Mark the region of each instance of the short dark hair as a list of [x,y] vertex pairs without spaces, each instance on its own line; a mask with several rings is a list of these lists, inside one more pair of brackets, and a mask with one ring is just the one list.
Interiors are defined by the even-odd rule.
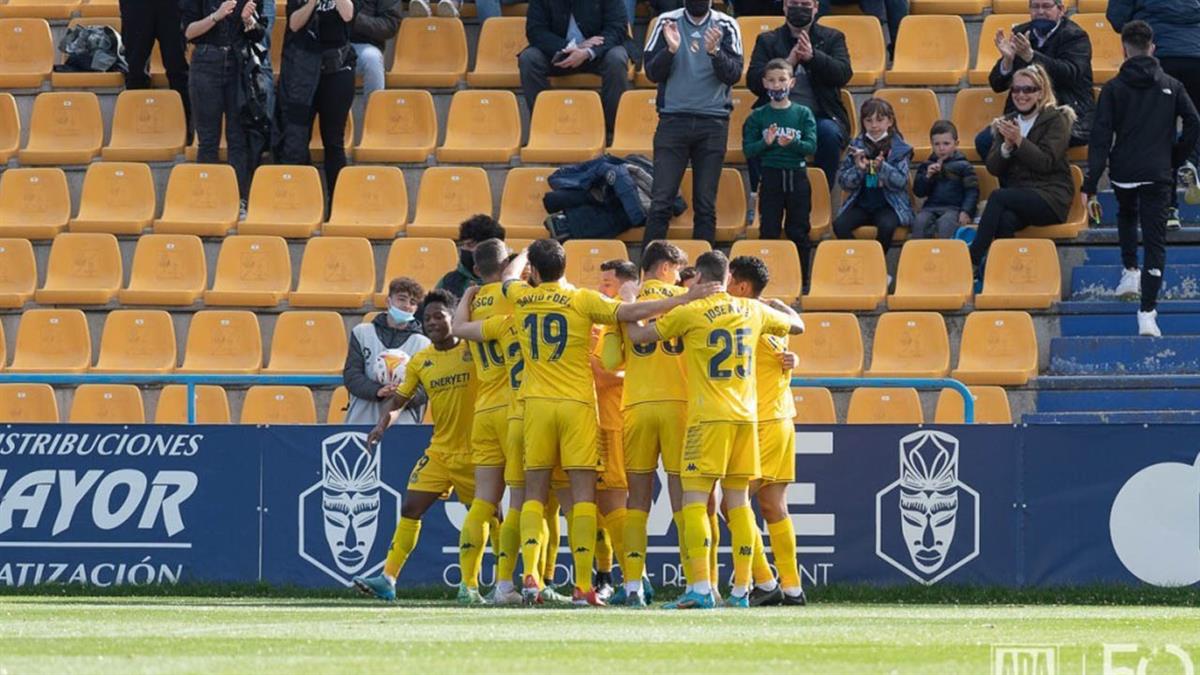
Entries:
[[489,239],[505,239],[506,233],[501,224],[489,215],[483,214],[477,214],[460,223],[458,238],[459,242],[470,241],[479,242]]
[[1121,32],[1121,38],[1122,44],[1134,51],[1146,55],[1149,51],[1154,38],[1153,30],[1149,24],[1140,20],[1136,20],[1126,23]]
[[681,248],[674,244],[661,240],[656,240],[649,243],[643,250],[641,260],[641,271],[650,272],[654,267],[663,262],[667,262],[678,265],[683,265],[687,264],[687,258]]
[[541,282],[553,282],[561,279],[565,271],[566,259],[565,251],[560,243],[553,239],[539,239],[532,243],[528,248],[529,263],[536,272]]
[[769,60],[763,71],[763,75],[773,70],[782,70],[787,72],[790,76],[794,75],[795,70],[787,60],[782,58],[774,58]]
[[729,268],[729,262],[726,256],[720,251],[709,251],[698,256],[695,266],[702,281],[717,282],[724,282]]
[[699,273],[695,266],[687,266],[680,269],[679,274],[679,283],[681,284],[696,277]]
[[623,282],[638,280],[638,268],[632,262],[622,259],[611,259],[603,262],[600,267],[601,272],[612,271],[619,280]]
[[389,297],[401,292],[404,292],[411,296],[414,302],[419,304],[426,295],[424,288],[416,280],[409,277],[397,277],[390,281],[388,287],[388,295]]
[[484,277],[489,277],[499,273],[503,270],[508,252],[506,245],[499,239],[494,238],[484,240],[478,243],[473,254],[474,263],[480,274]]
[[458,303],[458,298],[455,294],[448,290],[439,288],[435,288],[426,294],[417,315],[419,317],[423,317],[425,312],[430,305],[438,303],[443,304],[452,314]]
[[930,130],[930,135],[931,139],[934,135],[950,134],[955,141],[959,139],[957,128],[950,120],[941,119],[934,122]]
[[770,277],[768,268],[765,262],[760,258],[752,256],[739,256],[729,261],[729,272],[734,280],[749,282],[754,298],[760,296],[769,282]]

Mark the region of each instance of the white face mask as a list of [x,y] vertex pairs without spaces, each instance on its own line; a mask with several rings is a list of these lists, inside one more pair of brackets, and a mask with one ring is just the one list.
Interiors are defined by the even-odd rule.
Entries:
[[888,136],[888,131],[885,130],[877,135],[873,134],[870,132],[865,132],[865,137],[871,141],[876,143],[880,141]]

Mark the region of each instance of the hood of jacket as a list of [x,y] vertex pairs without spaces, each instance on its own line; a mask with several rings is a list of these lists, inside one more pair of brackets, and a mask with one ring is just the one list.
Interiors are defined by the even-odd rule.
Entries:
[[1153,56],[1138,56],[1126,60],[1121,66],[1117,77],[1124,83],[1134,88],[1148,88],[1156,85],[1160,71],[1159,62]]
[[371,322],[376,330],[381,342],[390,349],[394,349],[404,343],[410,336],[418,334],[423,335],[423,330],[419,320],[415,319],[407,324],[394,328],[388,322],[388,315],[386,310],[378,314]]

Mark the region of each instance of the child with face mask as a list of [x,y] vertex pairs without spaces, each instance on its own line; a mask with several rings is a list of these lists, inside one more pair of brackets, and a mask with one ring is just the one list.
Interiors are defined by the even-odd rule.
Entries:
[[887,101],[870,97],[861,107],[862,134],[852,140],[838,173],[838,182],[846,195],[833,225],[836,236],[842,239],[854,238],[854,229],[865,226],[875,226],[878,239],[886,254],[898,227],[911,227],[914,215],[908,191],[909,169],[913,151],[898,132],[894,109]]

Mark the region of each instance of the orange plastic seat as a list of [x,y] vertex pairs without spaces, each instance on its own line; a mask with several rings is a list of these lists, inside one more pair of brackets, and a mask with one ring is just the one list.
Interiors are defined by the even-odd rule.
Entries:
[[468,86],[472,88],[504,88],[515,89],[520,87],[520,79],[516,57],[528,46],[525,30],[525,19],[521,17],[493,17],[482,23],[477,41],[475,67],[466,75]]
[[746,160],[742,146],[743,140],[742,130],[745,122],[752,111],[756,98],[748,89],[736,89],[731,92],[731,100],[732,108],[727,137],[725,164],[745,164]]
[[65,172],[58,168],[14,168],[0,172],[0,236],[34,239],[51,239],[64,230],[70,217],[71,201]]
[[669,239],[668,242],[680,248],[684,253],[690,264],[695,262],[699,256],[704,253],[712,251],[711,245],[706,240],[684,239]]
[[545,90],[538,95],[531,118],[528,142],[520,153],[522,162],[562,163],[587,161],[602,153],[605,145],[605,126],[603,109],[599,95],[596,91],[584,90]]
[[103,121],[98,97],[92,92],[55,92],[39,93],[34,102],[28,141],[18,155],[20,162],[26,165],[45,165],[86,164],[99,154],[104,135]]
[[809,294],[802,299],[804,310],[874,310],[884,298],[887,292],[887,277],[885,261],[882,248],[877,241],[841,240],[825,240],[818,245],[813,258],[812,275]]
[[843,108],[846,112],[850,125],[851,138],[856,137],[859,132],[858,110],[853,98],[848,89],[843,88],[840,91],[839,97]]
[[1124,60],[1124,53],[1119,33],[1114,31],[1104,13],[1076,13],[1069,18],[1086,32],[1091,42],[1093,81],[1097,86],[1107,82],[1115,76]]
[[465,163],[507,163],[518,153],[521,137],[521,123],[516,97],[511,91],[478,89],[457,91],[452,97],[447,122],[445,142],[435,151],[438,162]]
[[547,178],[555,169],[546,167],[517,167],[510,169],[507,173],[501,198],[499,221],[503,224],[508,237],[525,237],[534,239],[548,236],[543,223],[547,215],[543,203],[543,197],[550,189]]
[[619,103],[614,124],[613,141],[607,152],[612,155],[620,157],[632,154],[640,154],[649,158],[653,158],[653,138],[658,122],[656,104],[657,90],[630,89],[623,94]]
[[9,368],[9,372],[56,372],[79,373],[87,371],[90,367],[92,350],[88,323],[82,311],[75,309],[31,309],[22,313],[16,340],[13,362]]
[[407,237],[394,240],[390,248],[380,291],[374,295],[374,303],[377,308],[385,308],[387,303],[387,288],[392,279],[404,276],[414,279],[425,289],[433,289],[444,274],[454,269],[458,263],[458,250],[453,240],[447,238],[427,237]]
[[291,263],[287,244],[281,237],[265,236],[238,235],[224,238],[219,253],[212,289],[204,293],[204,304],[220,306],[274,307],[286,298],[291,288]]
[[490,185],[485,170],[479,167],[448,167],[440,166],[427,169],[422,173],[414,218],[407,230],[408,236],[425,237],[442,237],[457,238],[459,224],[475,214],[492,214],[492,199]]
[[[196,385],[195,390],[196,401],[195,410],[195,423],[200,424],[229,424],[231,420],[230,408],[225,390],[221,386],[209,385]],[[177,384],[164,386],[159,395],[154,418],[154,424],[187,424],[187,386]]]
[[1017,231],[1014,235],[1019,238],[1029,238],[1063,240],[1076,238],[1083,230],[1087,229],[1087,214],[1079,195],[1083,178],[1081,169],[1075,165],[1071,165],[1071,172],[1074,185],[1074,193],[1070,203],[1070,207],[1066,223],[1046,226],[1029,226]]
[[177,359],[175,333],[170,313],[162,310],[113,310],[106,316],[102,335],[98,360],[92,372],[143,373],[168,373],[175,370]]
[[849,313],[834,313],[806,312],[802,317],[805,324],[805,333],[789,337],[789,350],[797,354],[800,360],[794,372],[797,377],[860,377],[863,371],[864,351],[861,330],[856,316]]
[[103,159],[113,161],[171,161],[184,151],[186,132],[186,122],[182,100],[178,93],[170,89],[157,90],[127,90],[118,95],[113,115],[111,141],[101,152]]
[[794,421],[798,424],[837,424],[836,413],[832,396],[829,390],[824,388],[804,387],[792,387],[791,391],[796,410]]
[[119,0],[84,0],[78,9],[79,16],[90,17],[115,17],[119,16]]
[[851,396],[846,420],[847,424],[921,424],[924,420],[918,392],[913,388],[859,388],[854,390]]
[[973,271],[968,248],[965,242],[955,239],[928,240],[924,239],[906,241],[902,248],[896,275],[895,292],[886,299],[890,310],[917,310],[956,311],[962,308],[973,294]]
[[[32,246],[29,240],[22,238],[0,239],[0,308],[9,309],[19,309],[33,297],[37,282],[37,267]],[[1,365],[4,358],[0,358]]]
[[[990,72],[1000,58],[1000,54],[995,44],[994,37],[997,31],[1003,30],[1006,36],[1011,37],[1013,27],[1029,20],[1028,3],[1021,0],[1019,10],[1012,13],[1000,12],[998,1],[993,4],[993,13],[985,17],[978,40],[974,67],[968,73],[968,82],[972,85],[987,85]],[[1003,101],[1007,94],[998,94]],[[960,128],[960,133],[967,133]]]
[[924,15],[978,15],[991,6],[991,0],[913,0],[910,4],[910,13]]
[[395,54],[392,66],[386,75],[386,86],[390,88],[403,87],[423,87],[442,88],[453,87],[467,74],[468,52],[466,36],[461,20],[457,18],[430,17],[426,18],[405,18],[401,23],[395,42]]
[[89,165],[85,173],[78,215],[68,223],[70,232],[100,232],[113,234],[138,235],[154,221],[157,204],[153,176],[148,165],[134,162],[97,162]]
[[[811,190],[810,227],[809,239],[815,242],[820,241],[831,228],[832,214],[831,195],[824,172],[817,168],[809,166],[806,171]],[[757,239],[761,237],[761,209],[755,208],[754,223],[747,230],[746,235],[747,239]]]
[[872,16],[836,16],[830,15],[821,17],[819,23],[823,26],[836,29],[843,33],[850,56],[853,73],[847,86],[873,86],[882,76],[886,68],[887,55],[882,28],[879,20]]
[[[721,242],[732,242],[746,231],[746,193],[741,174],[736,168],[724,167],[721,173],[716,202],[716,241]],[[693,234],[694,203],[692,171],[689,167],[685,172],[681,185],[681,193],[688,207],[682,214],[671,219],[668,229],[668,238],[691,238]]]
[[0,5],[0,17],[29,17],[47,19],[68,19],[80,6],[80,0],[9,0],[6,4]]
[[[1028,3],[1024,0],[993,0],[992,8],[993,14],[1025,14],[1024,21],[1028,21]],[[1065,9],[1070,10],[1075,8],[1076,0],[1064,0],[1063,5]]]
[[1,18],[0,23],[0,88],[39,88],[50,75],[55,61],[56,50],[49,25],[46,20],[38,18]]
[[270,361],[263,372],[273,374],[340,374],[345,364],[348,342],[345,326],[339,313],[332,311],[288,311],[280,314],[275,325],[271,345]]
[[770,273],[769,282],[761,295],[765,298],[777,298],[791,305],[802,293],[802,276],[799,255],[794,243],[789,240],[756,240],[746,239],[733,242],[729,255],[730,259],[740,256],[753,256],[762,259],[768,266]]
[[580,239],[567,241],[563,244],[566,255],[566,266],[564,277],[577,287],[597,290],[600,285],[601,272],[600,267],[603,262],[613,259],[628,260],[627,248],[623,242],[616,240],[602,240]]
[[361,307],[373,294],[375,282],[374,256],[370,242],[366,238],[354,237],[334,237],[327,236],[310,239],[305,246],[296,290],[289,294],[289,304],[294,307],[327,307],[353,309]]
[[895,110],[899,129],[905,139],[913,148],[913,164],[923,161],[930,156],[931,148],[929,132],[934,122],[943,118],[937,96],[931,89],[886,88],[875,91],[874,96],[889,102]]
[[315,402],[311,390],[303,386],[251,386],[246,392],[242,405],[240,424],[282,424],[317,424]]
[[58,408],[54,391],[50,385],[29,383],[0,383],[0,423],[44,423],[55,424],[59,422]]
[[51,246],[44,286],[35,292],[35,301],[40,304],[83,304],[87,305],[106,304],[114,298],[122,285],[123,277],[122,257],[116,237],[106,233],[64,233],[55,238]]
[[333,197],[329,220],[322,227],[322,234],[330,236],[365,237],[371,239],[393,239],[406,228],[408,209],[407,191],[402,170],[391,166],[360,166],[346,166],[339,174]]
[[872,377],[922,377],[929,378],[944,377],[950,368],[950,350],[948,332],[943,317],[938,312],[888,312],[881,315],[876,326],[872,351],[872,364],[866,375]]
[[1106,12],[1108,4],[1108,0],[1079,0],[1078,7],[1078,11],[1081,13],[1098,13],[1103,14]]
[[951,376],[967,384],[986,385],[1024,386],[1038,371],[1038,343],[1032,319],[1028,313],[1021,311],[975,311],[968,315],[963,328],[959,353],[958,368],[953,371]]
[[140,390],[136,385],[122,384],[82,384],[75,389],[67,422],[73,424],[145,424],[144,406]]
[[960,144],[959,149],[968,160],[975,162],[982,161],[972,142],[974,135],[991,124],[994,119],[1003,115],[1006,95],[993,92],[987,87],[960,89],[955,96],[951,118],[959,133]]
[[[767,16],[738,16],[737,20],[740,31],[744,54],[751,54],[756,43],[759,35],[772,31],[783,25],[785,18],[781,15]],[[746,77],[749,66],[750,58],[746,57],[743,61],[743,68],[741,77],[735,86],[746,87]]]
[[885,73],[885,82],[890,86],[919,85],[957,85],[966,74],[969,66],[970,49],[965,24],[960,16],[922,16],[910,15],[903,18],[898,33],[892,69]]
[[180,163],[172,167],[165,196],[162,217],[153,222],[153,232],[161,234],[190,234],[200,236],[223,236],[237,223],[239,212],[239,194],[236,175],[233,167],[227,164],[196,164]]
[[202,297],[207,283],[207,269],[206,258],[201,240],[193,235],[176,235],[149,234],[139,237],[133,256],[129,285],[117,293],[120,304],[128,305],[190,306]]
[[434,150],[438,133],[438,120],[432,96],[428,91],[410,90],[379,90],[371,94],[364,113],[362,138],[355,151],[357,162],[423,163]]
[[1052,241],[1043,239],[997,239],[989,249],[985,270],[983,291],[975,298],[975,308],[980,309],[1046,309],[1061,299],[1061,270],[1056,246]]
[[[316,115],[313,122],[309,148],[310,160],[315,163],[324,161],[325,149],[320,131],[320,116]],[[354,155],[354,116],[348,113],[343,136],[343,146],[345,155],[348,161],[352,160]]]
[[[974,403],[974,424],[1012,424],[1013,420],[1009,401],[1004,388],[996,386],[975,386],[969,387]],[[944,389],[940,392],[937,402],[934,422],[938,424],[963,424],[965,418],[964,405],[961,393],[952,389]]]
[[992,192],[999,188],[999,179],[995,176],[989,173],[985,166],[976,165],[974,168],[980,191],[980,201],[977,211],[982,212],[984,205]]
[[193,314],[188,329],[184,360],[178,372],[202,373],[257,374],[262,366],[262,340],[258,322],[254,312],[240,310],[203,310]]
[[324,220],[325,199],[320,176],[315,166],[303,166],[263,165],[256,169],[250,191],[246,218],[238,226],[238,233],[252,235],[271,235],[294,238],[309,238]]
[[[340,386],[335,389],[331,395],[326,420],[326,424],[343,424],[348,411],[349,399],[349,395],[345,386]],[[493,20],[490,20],[484,23],[485,28]]]
[[0,93],[0,164],[7,163],[10,158],[17,154],[19,148],[21,131],[21,123],[15,99],[11,93]]

